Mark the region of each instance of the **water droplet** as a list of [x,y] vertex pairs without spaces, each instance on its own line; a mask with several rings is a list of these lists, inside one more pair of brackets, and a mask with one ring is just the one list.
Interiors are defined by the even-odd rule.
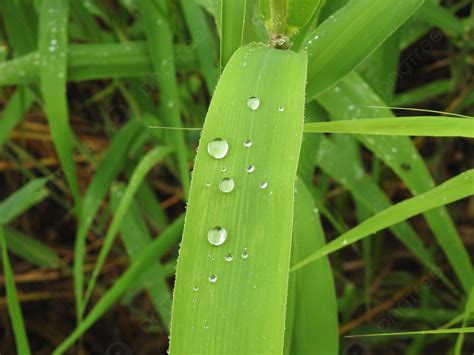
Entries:
[[252,110],[255,111],[259,108],[260,104],[260,100],[256,97],[250,97],[247,102],[247,106]]
[[395,147],[391,147],[393,148],[391,149],[393,153],[397,153],[398,151],[399,150]]
[[208,152],[213,158],[217,159],[221,159],[225,157],[227,155],[229,147],[227,142],[225,139],[219,138],[215,138],[209,142],[207,148]]
[[266,189],[268,187],[268,183],[264,181],[260,183],[260,188],[262,189]]
[[348,242],[345,238],[343,241],[343,245],[347,245]]
[[206,182],[205,185],[205,187],[209,188],[211,186],[210,182]]
[[211,228],[208,233],[208,240],[210,244],[217,246],[221,245],[226,241],[227,237],[227,232],[223,227],[217,226],[212,228]]
[[233,260],[233,255],[230,253],[229,253],[225,255],[224,258],[225,261],[230,262]]
[[254,172],[255,168],[254,165],[250,164],[249,164],[246,169],[247,172],[250,173]]
[[227,170],[227,168],[226,167],[222,167],[220,170],[222,171],[220,172],[226,172]]
[[248,252],[247,248],[244,248],[241,255],[242,259],[247,259],[248,257]]
[[223,178],[219,183],[219,189],[221,192],[228,193],[232,192],[234,190],[235,184],[234,180],[231,178]]
[[286,109],[282,106],[278,108],[279,113],[280,112],[284,112],[285,110]]
[[217,281],[217,276],[215,274],[211,274],[208,279],[209,279],[209,282],[214,283]]
[[243,144],[245,146],[243,147],[249,148],[251,147],[253,143],[252,142],[250,139],[246,139]]
[[199,289],[199,287],[197,286],[193,286],[193,291],[198,291]]

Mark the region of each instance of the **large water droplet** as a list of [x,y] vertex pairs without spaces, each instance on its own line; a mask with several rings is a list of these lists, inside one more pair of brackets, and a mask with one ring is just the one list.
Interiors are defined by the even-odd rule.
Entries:
[[212,228],[211,228],[208,233],[208,240],[210,244],[217,246],[221,245],[226,241],[227,237],[227,232],[223,227],[217,226]]
[[266,189],[268,187],[268,183],[265,181],[264,181],[260,183],[260,188],[262,189]]
[[219,138],[215,138],[209,142],[207,148],[208,152],[213,158],[217,159],[221,159],[225,157],[227,155],[229,147],[227,142],[225,139]]
[[246,139],[243,144],[245,146],[243,147],[249,148],[251,147],[253,143],[252,142],[250,139]]
[[256,97],[250,97],[247,102],[248,107],[252,110],[255,111],[259,108],[260,104],[260,100]]
[[230,253],[229,253],[225,255],[224,258],[225,261],[230,262],[233,260],[233,255]]
[[223,178],[219,183],[219,189],[221,192],[228,193],[232,192],[234,190],[235,184],[234,180],[231,178]]
[[217,281],[217,276],[215,274],[211,274],[208,279],[209,279],[209,282],[214,283]]
[[243,259],[247,259],[248,257],[248,252],[247,248],[244,248],[242,252],[241,256]]

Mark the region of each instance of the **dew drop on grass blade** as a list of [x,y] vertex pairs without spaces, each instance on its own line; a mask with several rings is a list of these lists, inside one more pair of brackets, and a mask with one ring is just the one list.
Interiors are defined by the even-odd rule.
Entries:
[[[230,60],[218,85],[207,115],[196,160],[184,233],[178,263],[172,315],[170,354],[204,353],[209,354],[238,353],[280,354],[283,350],[288,272],[293,216],[293,196],[298,157],[302,139],[306,58],[304,54],[272,49],[265,46],[252,45],[239,49]],[[228,144],[228,153],[221,159],[216,159],[207,151],[207,144],[217,138],[225,139]],[[225,229],[225,241],[213,244],[208,241],[208,232],[216,227]],[[234,179],[235,185],[229,194],[219,190],[219,182],[226,177]],[[249,138],[252,142],[252,147],[245,147],[243,142]],[[220,228],[212,237],[224,235]],[[246,172],[250,165],[254,167],[253,173]],[[282,112],[277,109],[283,105],[286,109]]]

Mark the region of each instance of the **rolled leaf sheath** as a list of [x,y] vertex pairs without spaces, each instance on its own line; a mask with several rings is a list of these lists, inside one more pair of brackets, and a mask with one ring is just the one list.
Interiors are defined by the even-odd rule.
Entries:
[[262,45],[254,45],[240,48],[230,60],[218,84],[206,118],[196,159],[183,238],[179,255],[173,305],[170,354],[277,354],[283,351],[284,333],[290,251],[292,233],[294,186],[303,129],[304,103],[307,61],[305,54],[272,49]]

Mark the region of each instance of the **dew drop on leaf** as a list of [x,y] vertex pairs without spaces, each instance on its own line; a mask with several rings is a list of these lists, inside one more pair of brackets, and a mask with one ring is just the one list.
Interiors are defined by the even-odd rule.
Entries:
[[252,110],[255,111],[259,108],[260,104],[260,100],[256,97],[250,97],[247,102],[248,107]]
[[225,261],[230,262],[233,260],[233,255],[230,253],[229,253],[225,255],[224,258]]
[[210,156],[216,159],[222,159],[227,155],[229,147],[228,143],[225,139],[219,138],[215,138],[208,143],[207,149]]
[[211,274],[208,279],[209,279],[209,282],[214,283],[217,281],[217,276],[215,274]]
[[228,193],[232,192],[234,190],[235,184],[234,180],[231,178],[223,178],[219,183],[219,189],[221,192]]
[[243,147],[249,148],[251,147],[253,143],[252,142],[250,139],[246,139],[243,144],[245,146]]
[[254,172],[255,168],[254,165],[250,164],[249,164],[246,169],[247,172],[250,173]]
[[242,259],[247,259],[248,257],[248,252],[247,248],[244,248],[241,255]]
[[281,105],[278,109],[279,112],[284,112],[285,110],[286,109],[282,106]]
[[262,189],[266,189],[268,187],[268,183],[264,181],[260,183],[260,188]]
[[198,291],[199,289],[199,287],[197,286],[193,286],[193,291]]
[[212,228],[208,231],[208,239],[209,243],[215,246],[217,246],[221,245],[226,241],[227,237],[227,232],[223,227],[217,226]]

